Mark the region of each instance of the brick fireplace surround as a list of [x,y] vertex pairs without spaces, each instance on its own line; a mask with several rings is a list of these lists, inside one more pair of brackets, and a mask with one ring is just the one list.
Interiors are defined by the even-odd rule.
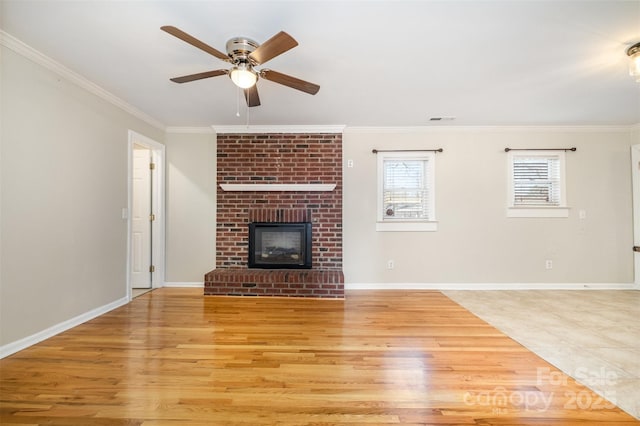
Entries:
[[[344,297],[344,278],[342,270],[342,134],[274,134],[218,134],[217,139],[217,195],[216,268],[205,275],[204,295],[230,295],[340,298]],[[248,226],[249,222],[312,222],[312,269],[249,269],[247,265],[248,255]],[[248,191],[222,190],[220,184],[336,184],[335,189],[328,191]]]

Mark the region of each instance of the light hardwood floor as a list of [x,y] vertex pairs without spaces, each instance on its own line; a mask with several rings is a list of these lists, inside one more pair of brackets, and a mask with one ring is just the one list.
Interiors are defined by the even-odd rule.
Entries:
[[640,423],[459,305],[436,291],[349,291],[345,300],[202,297],[202,289],[159,289],[139,297],[127,305],[0,361],[0,424],[95,425],[304,425],[355,424],[486,425],[631,425]]
[[135,288],[133,289],[132,290],[132,298],[136,298],[145,294],[151,291],[153,291],[153,289],[149,288]]

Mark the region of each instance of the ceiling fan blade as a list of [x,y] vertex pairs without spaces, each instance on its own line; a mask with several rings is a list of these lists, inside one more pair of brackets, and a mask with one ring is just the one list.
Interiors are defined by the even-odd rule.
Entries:
[[244,88],[244,93],[247,104],[250,107],[260,106],[260,101],[257,88],[257,84],[256,86],[255,84],[249,88],[245,89]]
[[227,62],[231,62],[229,56],[223,53],[201,41],[177,28],[173,26],[162,26],[160,29],[190,44],[195,47],[200,49],[222,60]]
[[179,77],[171,78],[170,80],[176,83],[182,83],[189,82],[202,79],[224,75],[228,74],[229,71],[225,69],[218,69],[220,70],[215,70],[198,73]]
[[248,56],[257,64],[262,64],[279,55],[289,50],[298,45],[297,41],[284,31],[281,31],[263,43]]
[[305,92],[309,94],[314,95],[320,90],[320,86],[285,74],[268,69],[260,70],[260,77],[274,82],[280,84]]

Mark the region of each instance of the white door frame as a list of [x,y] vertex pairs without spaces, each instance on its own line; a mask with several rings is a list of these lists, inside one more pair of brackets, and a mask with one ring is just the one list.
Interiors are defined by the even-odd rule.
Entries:
[[164,286],[165,251],[165,146],[149,138],[129,129],[128,136],[128,176],[127,180],[128,190],[127,224],[127,270],[126,289],[128,299],[132,300],[131,278],[132,226],[131,219],[133,187],[133,154],[134,144],[145,146],[151,150],[152,161],[155,165],[152,181],[152,209],[155,216],[154,225],[152,229],[152,260],[155,270],[151,275],[151,289]]
[[[633,205],[633,243],[635,247],[640,247],[640,144],[631,146],[631,157],[632,179]],[[640,290],[640,252],[634,251],[634,278],[635,288]]]

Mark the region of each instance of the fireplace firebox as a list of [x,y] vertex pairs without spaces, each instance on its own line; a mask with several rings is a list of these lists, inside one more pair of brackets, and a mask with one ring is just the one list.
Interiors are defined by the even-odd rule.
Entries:
[[311,223],[271,223],[255,222],[249,224],[249,245],[248,268],[255,268],[278,269],[284,268],[295,269],[312,269],[312,228]]

